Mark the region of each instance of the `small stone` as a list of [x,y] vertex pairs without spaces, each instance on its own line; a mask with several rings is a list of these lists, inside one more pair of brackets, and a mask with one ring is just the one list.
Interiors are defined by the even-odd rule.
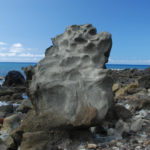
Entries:
[[95,133],[96,131],[96,127],[90,127],[90,129],[89,129],[91,133]]
[[0,124],[3,124],[4,119],[2,118],[0,118]]
[[[116,123],[115,127],[116,135],[118,136],[119,140],[124,132],[128,133],[129,131],[129,125],[125,122],[122,120],[120,120]],[[117,138],[117,137],[116,136],[116,138]]]
[[138,82],[134,82],[132,83],[131,83],[127,85],[126,86],[121,88],[115,93],[115,94],[116,99],[118,97],[126,94],[127,92],[128,91],[133,88],[138,88],[139,84],[138,86]]
[[118,105],[118,104],[114,106],[115,115],[117,119],[119,119],[126,120],[131,118],[132,117],[132,113],[122,105]]
[[109,144],[110,146],[114,146],[115,145],[117,141],[116,140],[112,140]]
[[111,128],[107,130],[107,135],[110,136],[114,135],[115,132],[113,128]]
[[139,115],[143,118],[147,116],[147,112],[145,110],[141,110],[140,112],[139,110]]
[[134,120],[132,121],[131,126],[131,130],[135,132],[141,130],[143,123],[143,119],[139,118],[140,119]]
[[120,84],[116,83],[114,85],[113,83],[112,90],[114,92],[115,92],[120,88]]
[[122,144],[121,142],[117,142],[116,144],[119,148]]
[[88,149],[96,149],[97,145],[95,144],[88,144]]
[[146,90],[148,91],[147,92],[150,94],[150,88]]
[[145,140],[144,145],[150,145],[150,140],[146,141]]
[[137,146],[136,148],[135,146],[135,150],[141,150],[141,146]]
[[121,150],[117,147],[112,147],[112,150]]
[[86,146],[80,145],[78,148],[78,150],[86,150],[85,147]]

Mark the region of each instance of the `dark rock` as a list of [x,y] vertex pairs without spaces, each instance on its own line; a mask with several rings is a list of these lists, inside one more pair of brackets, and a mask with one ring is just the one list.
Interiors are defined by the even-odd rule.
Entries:
[[6,88],[0,87],[0,96],[5,96],[9,95],[9,96],[13,94],[14,93],[16,92],[14,90],[10,88]]
[[9,86],[7,87],[13,86],[24,85],[25,80],[23,75],[18,71],[12,71],[8,72],[8,74],[6,76],[5,80],[3,84],[3,86]]
[[24,72],[26,76],[25,86],[27,87],[27,91],[29,86],[29,85],[32,79],[32,77],[34,73],[34,67],[29,65],[29,66],[25,68],[24,66],[22,69]]
[[22,94],[23,93],[16,93],[11,96],[10,100],[19,100],[23,99]]
[[2,96],[0,97],[0,101],[10,101],[11,96],[9,95],[5,95],[7,96]]
[[150,74],[148,75],[142,76],[138,81],[140,86],[147,89],[150,88]]
[[116,118],[119,119],[126,120],[131,118],[132,117],[132,113],[127,109],[123,106],[121,105],[115,105],[114,108]]
[[[13,111],[13,105],[2,105],[4,106],[0,106],[0,112],[2,112],[4,113],[4,117],[5,116],[8,114],[13,113],[14,109]],[[0,113],[0,114],[1,114],[2,113]],[[1,117],[2,117],[2,116],[1,115]]]
[[111,106],[111,110],[110,108],[107,114],[106,119],[107,120],[112,122],[113,120],[117,120],[121,119],[125,121],[131,118],[132,116],[132,112],[131,114],[130,110],[126,109],[123,105],[117,105],[119,104],[115,105],[112,107]]

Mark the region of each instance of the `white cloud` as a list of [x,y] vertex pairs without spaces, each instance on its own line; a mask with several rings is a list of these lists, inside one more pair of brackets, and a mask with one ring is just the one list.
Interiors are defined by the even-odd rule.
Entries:
[[7,47],[0,47],[0,51],[7,50]]
[[118,59],[114,59],[110,58],[108,63],[113,64],[133,64],[146,65],[150,64],[150,60],[146,59],[145,60],[139,59],[124,59],[120,60]]
[[18,55],[21,57],[44,57],[44,54],[37,54],[27,53],[23,53]]
[[0,41],[0,46],[4,46],[7,45],[5,42]]
[[24,47],[21,43],[15,43],[11,45],[7,44],[3,42],[0,42],[0,60],[1,62],[5,61],[12,62],[36,62],[43,58],[44,56],[44,54],[39,54],[39,49],[35,48],[28,48]]
[[24,51],[23,45],[20,43],[16,43],[14,44],[10,47],[9,52],[14,53],[19,53]]
[[0,57],[11,57],[16,55],[16,53],[0,53]]

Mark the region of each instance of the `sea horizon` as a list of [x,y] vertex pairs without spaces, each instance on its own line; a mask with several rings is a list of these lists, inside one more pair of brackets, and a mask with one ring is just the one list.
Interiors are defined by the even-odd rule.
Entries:
[[[132,63],[108,63],[110,62],[106,63],[107,66],[107,64],[112,65],[141,65],[150,66],[150,64],[146,64]],[[30,62],[26,61],[28,62],[23,61],[25,62],[21,62],[17,61],[19,62],[15,61],[17,62],[11,61],[0,61],[0,63],[32,63],[36,64],[40,61],[36,62],[28,61]]]
[[[30,65],[33,66],[37,64],[39,62],[0,62],[0,77],[5,76],[9,71],[13,70],[20,71],[23,75],[24,73],[22,69],[22,67],[26,67]],[[134,68],[142,70],[147,68],[150,67],[150,64],[117,64],[107,63],[106,66],[107,69],[119,70],[128,69],[134,69]]]

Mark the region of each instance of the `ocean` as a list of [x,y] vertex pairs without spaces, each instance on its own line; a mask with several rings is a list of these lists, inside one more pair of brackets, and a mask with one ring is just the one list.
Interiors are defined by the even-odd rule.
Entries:
[[24,74],[23,70],[20,68],[24,67],[28,67],[26,66],[30,65],[34,66],[36,63],[32,63],[28,62],[29,63],[24,62],[26,63],[18,62],[0,62],[0,77],[5,76],[9,71],[14,70],[20,71],[20,72]]
[[[0,77],[5,76],[8,72],[12,70],[16,70],[22,72],[24,75],[24,73],[21,68],[24,67],[28,67],[26,66],[30,65],[34,66],[36,63],[29,63],[31,62],[26,63],[22,63],[18,62],[20,63],[16,62],[17,63],[13,62],[0,62]],[[150,67],[150,65],[133,65],[127,64],[129,65],[125,64],[106,64],[107,68],[110,69],[124,69],[128,68],[132,69],[135,68],[140,69],[144,69]]]

